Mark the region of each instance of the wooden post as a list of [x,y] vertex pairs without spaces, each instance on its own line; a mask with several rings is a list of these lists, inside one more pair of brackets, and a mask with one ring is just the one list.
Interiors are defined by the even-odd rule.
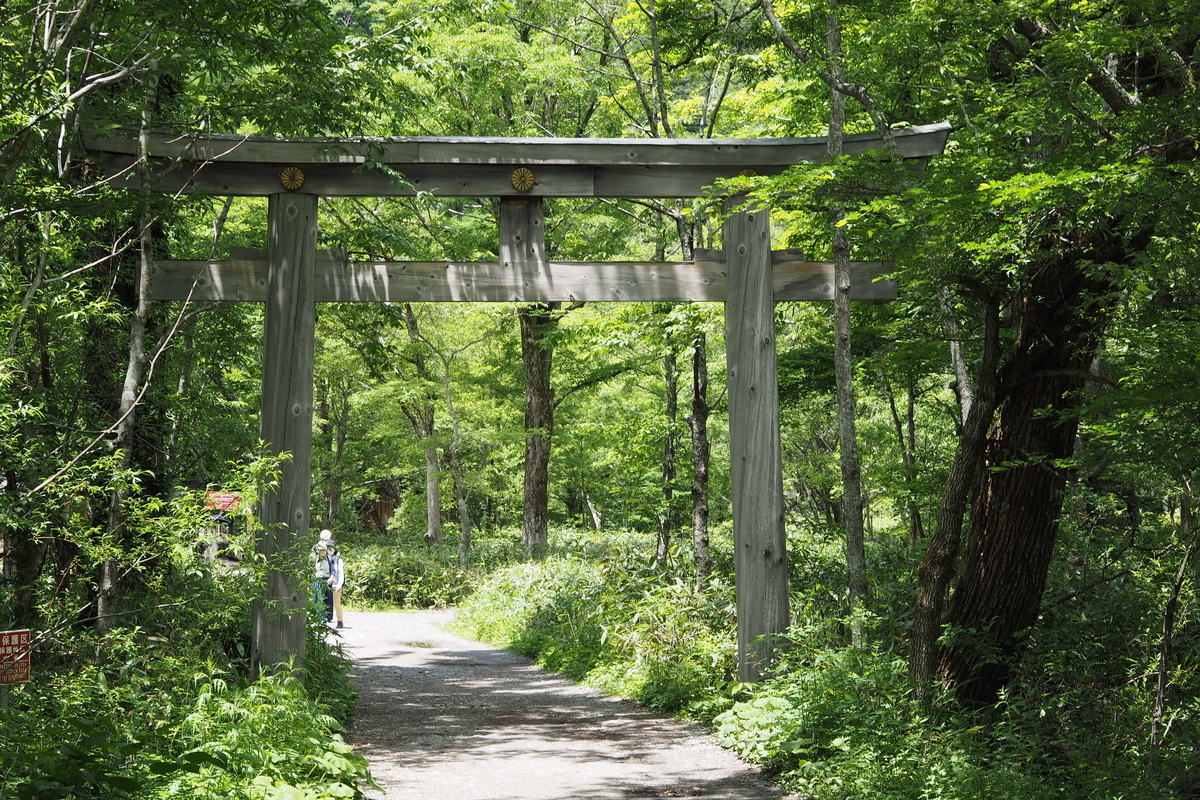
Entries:
[[544,240],[544,203],[541,197],[517,198],[501,198],[499,224],[499,257],[503,267],[521,276],[535,276],[546,267]]
[[[787,563],[783,511],[782,468],[778,403],[778,386],[772,286],[769,213],[764,207],[730,214],[723,229],[728,279],[726,326],[733,514],[740,681],[756,681],[769,670],[777,637],[789,625]],[[740,196],[726,202],[727,211],[746,201]]]
[[255,602],[251,660],[255,671],[279,666],[291,658],[301,661],[305,653],[306,619],[309,596],[308,540],[310,511],[315,307],[313,292],[317,229],[317,197],[303,194],[276,194],[269,197],[267,258],[269,265],[269,284],[265,320],[260,435],[270,454],[291,453],[291,460],[282,467],[278,488],[262,496],[259,513],[261,525],[255,549],[267,558],[268,570],[266,596]]
[[[553,349],[542,340],[555,323],[554,311],[561,305],[556,301],[522,306],[518,309],[524,378],[526,389],[524,422],[525,432],[522,539],[526,559],[543,559],[548,551],[548,488],[553,426],[553,395],[551,381]],[[550,280],[544,250],[544,208],[542,198],[521,198],[501,199],[499,226],[499,252],[502,269],[510,274],[516,285],[527,287],[539,285]]]

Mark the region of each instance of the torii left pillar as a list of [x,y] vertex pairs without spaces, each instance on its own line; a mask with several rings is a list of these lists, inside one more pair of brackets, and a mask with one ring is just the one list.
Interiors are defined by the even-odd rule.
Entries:
[[789,622],[787,553],[784,521],[775,324],[769,210],[765,207],[742,208],[746,198],[738,196],[727,201],[723,232],[729,294],[725,304],[732,504],[737,617],[739,680],[753,683],[769,674]]
[[265,557],[268,570],[265,596],[254,603],[251,664],[256,672],[305,658],[308,589],[305,550],[309,540],[315,324],[314,279],[317,233],[317,196],[289,193],[269,196],[267,260],[269,264],[268,293],[265,317],[260,433],[270,455],[292,454],[282,466],[277,487],[261,494],[259,511],[260,529],[256,541],[256,551]]

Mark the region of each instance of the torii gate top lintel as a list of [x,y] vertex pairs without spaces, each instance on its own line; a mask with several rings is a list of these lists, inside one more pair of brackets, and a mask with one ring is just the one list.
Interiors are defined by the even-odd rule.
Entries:
[[[206,192],[223,195],[264,196],[287,190],[322,196],[408,196],[427,191],[441,196],[620,197],[659,198],[700,196],[714,181],[743,174],[773,175],[801,162],[817,162],[827,157],[826,137],[735,139],[597,139],[470,137],[412,137],[284,138],[225,135],[176,135],[156,133],[149,136],[148,154],[153,160],[174,162],[173,166],[155,176],[156,191]],[[893,137],[900,154],[919,167],[943,151],[951,126],[940,123],[894,130]],[[140,146],[135,135],[90,139],[87,147],[101,156],[108,175],[124,172],[130,184],[137,179],[131,169]],[[882,139],[875,133],[845,136],[844,147],[848,154],[882,148]],[[370,164],[386,166],[385,170],[367,170]]]

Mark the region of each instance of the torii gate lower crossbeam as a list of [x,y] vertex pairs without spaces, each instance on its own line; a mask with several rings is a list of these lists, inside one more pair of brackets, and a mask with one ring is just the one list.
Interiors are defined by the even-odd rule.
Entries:
[[[299,578],[309,531],[315,301],[548,300],[710,300],[725,301],[740,679],[757,680],[769,667],[776,638],[789,623],[773,305],[779,299],[832,300],[832,265],[809,263],[795,253],[770,250],[770,216],[765,208],[740,209],[728,202],[722,254],[699,254],[695,262],[619,264],[546,261],[540,224],[542,197],[696,197],[717,178],[778,173],[796,163],[825,158],[825,139],[685,140],[486,139],[421,137],[378,139],[292,140],[229,136],[185,137],[150,135],[148,155],[157,170],[151,190],[270,197],[266,256],[224,262],[157,262],[151,298],[267,301],[261,434],[273,454],[291,453],[277,488],[264,497],[259,513],[265,530],[256,545],[272,566],[265,597],[254,608],[253,662],[257,669],[304,658],[307,588]],[[388,262],[357,264],[318,255],[316,247],[318,196],[409,196],[430,190],[443,196],[500,197],[503,219],[500,263]],[[917,168],[944,149],[950,126],[931,125],[894,132],[898,152]],[[138,142],[131,137],[91,141],[115,182],[136,187]],[[885,265],[859,263],[851,298],[882,300],[894,297],[894,286],[874,280]],[[846,136],[846,153],[881,147],[877,136]],[[386,169],[362,172],[372,162]]]

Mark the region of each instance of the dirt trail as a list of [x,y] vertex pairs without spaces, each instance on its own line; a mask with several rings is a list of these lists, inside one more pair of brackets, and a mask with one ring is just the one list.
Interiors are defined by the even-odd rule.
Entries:
[[655,716],[634,702],[609,698],[543,671],[524,658],[446,633],[441,626],[451,618],[451,612],[375,613],[347,612],[343,640],[355,664],[352,678],[360,696],[348,739],[371,762],[372,772],[385,791],[369,790],[371,800],[542,800],[689,797],[753,800],[786,797],[765,778],[716,744],[697,726]]

